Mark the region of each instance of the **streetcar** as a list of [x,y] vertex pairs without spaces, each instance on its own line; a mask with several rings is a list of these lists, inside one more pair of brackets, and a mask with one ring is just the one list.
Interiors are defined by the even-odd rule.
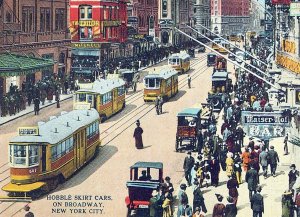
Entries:
[[174,69],[170,67],[166,66],[163,66],[157,69],[154,68],[154,70],[144,77],[144,101],[155,101],[156,97],[158,96],[162,96],[163,100],[165,101],[172,97],[178,93],[178,72]]
[[231,45],[227,42],[223,40],[219,43],[219,50],[218,48],[219,53],[224,54],[228,54],[228,50],[230,46],[228,45]]
[[212,49],[216,50],[217,52],[219,49],[219,44],[221,43],[221,39],[220,38],[216,38],[214,39],[213,40],[212,45]]
[[240,42],[241,40],[238,36],[237,34],[231,34],[229,37],[230,42],[231,41]]
[[172,67],[180,73],[182,74],[190,70],[190,55],[185,52],[186,51],[181,51],[180,53],[176,53],[171,55],[168,60],[168,65]]
[[82,109],[95,108],[98,112],[103,123],[108,118],[113,115],[125,108],[125,82],[121,79],[115,78],[105,80],[103,79],[97,80],[88,88],[80,89],[75,92],[73,100],[73,109]]
[[49,122],[38,122],[38,126],[34,127],[22,127],[18,128],[18,135],[10,140],[8,153],[10,166],[10,174],[11,182],[2,187],[2,190],[9,193],[9,196],[22,196],[36,198],[56,188],[58,184],[67,179],[91,160],[96,155],[101,144],[99,137],[99,122],[100,120],[98,112],[93,108],[88,110],[74,110],[70,112],[61,112],[61,116],[51,116]]

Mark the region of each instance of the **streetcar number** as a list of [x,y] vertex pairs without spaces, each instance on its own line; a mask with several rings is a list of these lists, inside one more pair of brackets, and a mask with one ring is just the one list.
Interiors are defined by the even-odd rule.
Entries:
[[31,174],[32,173],[36,173],[37,171],[37,169],[35,168],[33,169],[29,169],[29,173]]

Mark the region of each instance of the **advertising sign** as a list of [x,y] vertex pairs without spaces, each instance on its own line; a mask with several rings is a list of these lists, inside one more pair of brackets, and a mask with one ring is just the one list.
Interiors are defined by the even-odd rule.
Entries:
[[274,4],[273,6],[271,0],[265,0],[265,23],[264,21],[265,26],[266,42],[266,43],[271,44],[273,43],[274,39],[274,32],[273,34],[274,26],[273,14],[274,10]]
[[71,43],[71,46],[74,48],[101,48],[101,43],[82,43],[78,42],[80,43]]
[[290,16],[300,16],[300,2],[292,2],[290,5],[290,11],[289,9],[290,13]]
[[39,128],[37,127],[19,127],[18,130],[19,136],[38,136],[39,134]]

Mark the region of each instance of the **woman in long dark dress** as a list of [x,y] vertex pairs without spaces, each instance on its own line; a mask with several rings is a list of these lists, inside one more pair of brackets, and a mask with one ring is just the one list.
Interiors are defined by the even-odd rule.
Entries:
[[143,147],[143,143],[142,138],[143,130],[140,126],[140,122],[138,119],[136,123],[137,127],[135,129],[133,137],[135,138],[135,145],[137,149],[142,149]]

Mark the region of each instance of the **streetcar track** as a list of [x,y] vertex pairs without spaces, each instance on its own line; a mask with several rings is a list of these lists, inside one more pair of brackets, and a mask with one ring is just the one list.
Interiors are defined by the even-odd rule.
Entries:
[[12,206],[17,203],[15,202],[11,202],[11,204],[0,212],[0,215],[6,211]]
[[5,179],[0,180],[0,182],[2,182],[9,178],[11,176],[8,176],[4,178]]
[[9,162],[2,164],[0,167],[1,168],[9,164],[7,163]]
[[4,170],[5,171],[0,172],[0,174],[2,174],[10,169],[10,167]]

